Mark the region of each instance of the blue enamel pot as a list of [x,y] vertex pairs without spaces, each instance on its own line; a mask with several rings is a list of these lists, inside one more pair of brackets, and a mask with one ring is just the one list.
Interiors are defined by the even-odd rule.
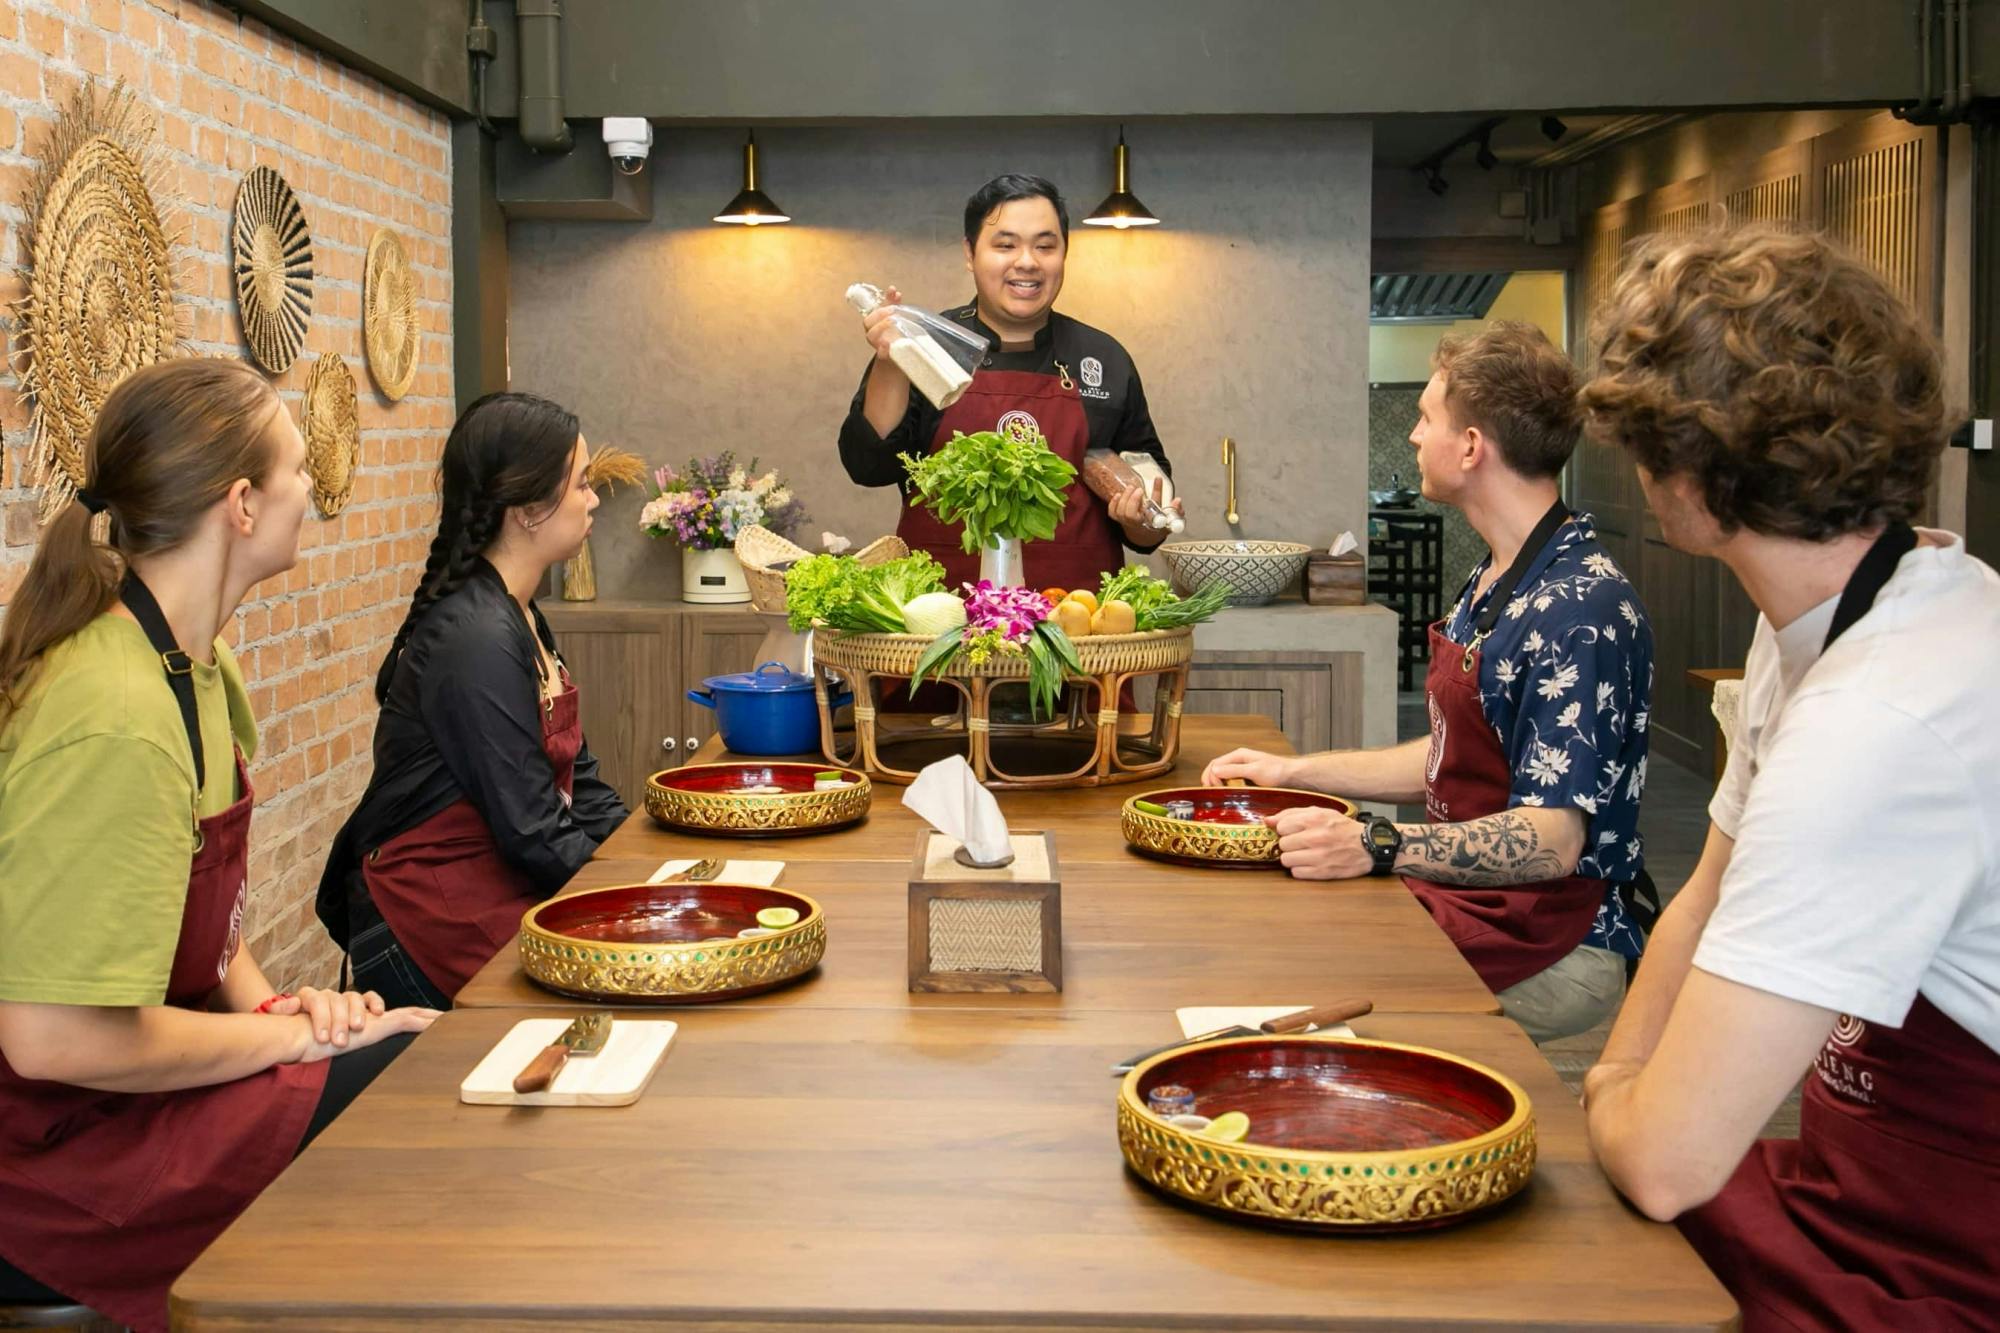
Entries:
[[[688,689],[687,699],[715,711],[720,737],[729,751],[740,755],[777,756],[819,753],[820,723],[811,676],[792,671],[780,662],[770,661],[751,672],[705,677],[702,689]],[[849,702],[852,695],[842,690],[830,702],[836,710]]]

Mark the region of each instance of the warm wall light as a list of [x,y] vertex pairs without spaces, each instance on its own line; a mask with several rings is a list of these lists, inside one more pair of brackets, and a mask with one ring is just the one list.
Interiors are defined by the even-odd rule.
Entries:
[[1114,190],[1084,221],[1087,225],[1112,227],[1117,229],[1158,225],[1160,220],[1128,190],[1128,152],[1121,124],[1118,142],[1114,154],[1115,178]]
[[714,222],[752,226],[790,222],[791,218],[758,187],[756,145],[751,131],[744,147],[744,184],[742,190],[713,218]]

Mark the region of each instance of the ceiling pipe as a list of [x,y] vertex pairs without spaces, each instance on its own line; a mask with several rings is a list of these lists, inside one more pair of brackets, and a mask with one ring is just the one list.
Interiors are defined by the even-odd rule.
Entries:
[[536,152],[561,153],[571,150],[573,139],[564,117],[561,66],[562,0],[515,0],[519,69],[518,129],[523,142]]

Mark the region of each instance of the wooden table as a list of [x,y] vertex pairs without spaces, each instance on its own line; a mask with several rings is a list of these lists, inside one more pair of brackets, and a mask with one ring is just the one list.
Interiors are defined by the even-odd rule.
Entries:
[[[852,829],[811,837],[726,840],[667,831],[639,812],[617,831],[564,891],[644,881],[668,858],[726,855],[787,862],[782,884],[819,899],[829,915],[829,950],[818,974],[797,985],[738,1003],[775,1006],[1065,1009],[1102,1008],[1161,1014],[1195,1003],[1310,1003],[1364,995],[1381,1009],[1497,1014],[1497,1001],[1414,897],[1398,881],[1363,879],[1328,884],[1295,881],[1278,870],[1220,870],[1169,864],[1134,853],[1120,834],[1116,810],[1137,790],[1197,782],[1207,761],[1239,744],[1288,753],[1283,735],[1264,717],[1206,716],[1184,719],[1182,762],[1155,783],[1120,787],[995,793],[1013,828],[1053,827],[1063,871],[1064,992],[1050,995],[910,994],[907,988],[907,888],[911,857],[924,822],[900,804],[904,788],[876,783],[870,818]],[[571,1005],[527,980],[512,946],[500,951],[457,995],[460,1007]],[[729,758],[712,738],[698,761]]]
[[677,1011],[682,1028],[655,1082],[638,1104],[616,1109],[513,1109],[459,1105],[456,1084],[526,1010],[454,1011],[421,1038],[174,1286],[175,1326],[203,1330],[361,1329],[407,1320],[431,1327],[729,1330],[951,1328],[986,1330],[1182,1329],[1581,1328],[1717,1329],[1733,1325],[1734,1305],[1677,1233],[1624,1207],[1589,1156],[1580,1108],[1514,1024],[1482,1016],[1375,1015],[1356,1024],[1363,1034],[1445,1048],[1503,1070],[1527,1088],[1540,1120],[1540,1163],[1524,1195],[1493,1214],[1442,1232],[1366,1239],[1296,1235],[1218,1219],[1165,1201],[1125,1171],[1115,1138],[1113,1060],[1160,1039],[1159,1018],[1140,1014],[891,1009],[821,1010],[765,1006]]

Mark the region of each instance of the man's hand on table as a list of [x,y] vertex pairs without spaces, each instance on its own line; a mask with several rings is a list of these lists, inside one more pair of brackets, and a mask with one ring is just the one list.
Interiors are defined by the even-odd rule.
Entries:
[[1241,780],[1260,787],[1283,787],[1296,785],[1293,780],[1296,756],[1281,756],[1247,748],[1237,748],[1208,763],[1200,780],[1203,786],[1217,786],[1229,781]]
[[1325,808],[1300,807],[1283,810],[1265,821],[1279,836],[1280,862],[1294,878],[1305,880],[1333,880],[1365,877],[1372,872],[1373,859],[1363,842],[1363,824],[1339,811]]

